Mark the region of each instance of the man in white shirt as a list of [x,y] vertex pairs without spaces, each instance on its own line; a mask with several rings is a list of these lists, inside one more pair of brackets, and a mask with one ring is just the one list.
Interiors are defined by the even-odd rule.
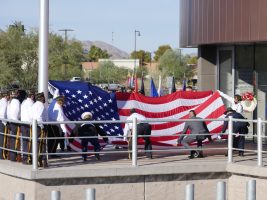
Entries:
[[[20,106],[21,104],[19,100],[19,92],[20,91],[16,90],[11,93],[12,98],[7,108],[7,119],[19,121],[20,119]],[[11,151],[9,153],[11,162],[12,161],[16,161],[17,153],[13,152],[16,150],[18,150],[16,146],[16,142],[18,141],[18,137],[19,133],[18,132],[19,130],[18,125],[19,125],[18,123],[10,122],[9,125],[9,135],[10,133],[9,141],[10,149]]]
[[[22,102],[21,107],[21,121],[31,123],[32,121],[32,107],[34,103],[35,97],[35,93],[33,90],[29,90],[28,92],[27,90],[27,98]],[[23,152],[27,152],[25,153],[27,154],[23,153],[22,162],[24,164],[30,164],[30,160],[28,158],[30,157],[28,153],[31,153],[30,146],[31,148],[30,139],[31,135],[30,133],[30,129],[31,129],[30,125],[25,124],[21,124],[21,133],[23,137],[29,137],[27,138],[22,138],[22,146]]]
[[[39,93],[38,92],[35,96],[36,101],[32,106],[32,119],[35,120],[40,123],[47,121],[47,110],[44,103],[45,103],[45,97],[43,92]],[[46,133],[45,126],[42,124],[38,124],[37,131],[38,138],[44,138],[46,137]],[[38,140],[38,152],[43,153],[47,152],[46,151],[46,140],[44,139],[40,139],[42,140]],[[39,155],[39,159],[38,159],[40,168],[41,167],[48,167],[46,155]]]
[[[65,121],[65,117],[66,118],[63,112],[63,107],[62,107],[64,103],[64,96],[59,96],[54,99],[53,100],[49,106],[48,111],[48,120],[50,121],[54,121],[61,122]],[[67,132],[65,124],[61,124],[59,125],[49,125],[48,128],[48,137],[61,137],[63,132],[63,134],[65,137]],[[60,143],[61,152],[62,151],[64,151],[65,145],[65,139],[58,139],[52,140],[54,139],[49,139],[48,142],[48,151],[52,153],[56,153],[56,150],[59,143]],[[50,157],[58,157],[54,155]],[[67,144],[67,139],[66,142]]]
[[[147,123],[138,123],[137,126],[137,135],[146,135],[143,138],[145,142],[144,149],[147,150],[149,151],[147,152],[146,153],[147,157],[151,159],[152,157],[152,145],[150,140],[151,130],[151,125]],[[127,123],[125,124],[124,133],[124,141],[128,137],[128,150],[132,150],[132,137],[129,137],[130,136],[132,135],[132,123]],[[146,120],[145,116],[142,115],[137,113],[135,109],[134,108],[130,110],[131,115],[125,120],[130,121],[131,121],[135,118],[137,118],[137,120]],[[131,153],[129,153],[129,160],[131,157]]]
[[[7,107],[10,97],[9,93],[7,92],[1,92],[0,107],[0,139],[0,147],[6,147],[6,140],[5,136],[6,122],[4,122],[1,120],[7,119]],[[2,159],[4,158],[3,153],[4,152],[3,149],[0,149],[0,159]]]

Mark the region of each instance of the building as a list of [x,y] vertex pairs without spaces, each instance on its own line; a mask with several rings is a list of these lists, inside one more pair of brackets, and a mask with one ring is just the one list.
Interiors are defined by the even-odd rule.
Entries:
[[118,67],[122,67],[127,69],[134,70],[134,68],[138,68],[140,64],[138,63],[140,63],[139,59],[99,59],[98,61],[99,63],[104,62],[106,62],[111,61],[114,65]]
[[247,117],[252,118],[260,117],[265,120],[267,114],[266,110],[267,74],[267,11],[266,13],[267,4],[267,0],[180,0],[180,43],[181,47],[194,47],[198,48],[198,87],[202,90],[215,90],[219,89],[231,96],[235,94],[242,94],[245,92],[253,92],[257,96],[258,105],[253,114],[246,114]]

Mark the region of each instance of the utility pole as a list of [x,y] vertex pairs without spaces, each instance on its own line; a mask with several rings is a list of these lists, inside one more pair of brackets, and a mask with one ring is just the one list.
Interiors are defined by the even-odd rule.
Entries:
[[[63,31],[65,36],[64,43],[65,41],[65,46],[67,46],[67,42],[68,38],[67,39],[68,32],[73,31],[75,30],[72,29],[61,29],[58,31]],[[67,64],[65,59],[64,68],[64,73],[63,71],[64,76],[64,80],[66,80],[66,69],[67,65],[66,67]]]
[[134,32],[134,37],[135,35],[134,40],[135,38],[134,43],[134,72],[135,74],[136,66],[136,61],[137,57],[136,48],[136,38],[137,36],[141,36],[141,35],[140,31],[136,30]]

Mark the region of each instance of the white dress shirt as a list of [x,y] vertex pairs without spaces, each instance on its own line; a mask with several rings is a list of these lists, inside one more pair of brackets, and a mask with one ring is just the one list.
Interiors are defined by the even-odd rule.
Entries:
[[7,119],[14,120],[20,120],[20,101],[17,99],[15,98],[14,97],[8,105],[7,108]]
[[8,102],[6,98],[4,97],[0,99],[0,118],[3,119],[7,119],[7,110]]
[[21,105],[21,121],[30,122],[32,121],[32,106],[34,103],[34,101],[30,98],[28,98],[24,100]]
[[[49,106],[48,109],[48,120],[51,121],[56,121],[61,122],[66,121],[66,118],[64,114],[62,106],[57,103],[55,99],[53,99],[53,100]],[[60,127],[64,133],[67,133],[66,126],[65,124],[60,124]]]
[[[124,138],[125,142],[127,140],[127,136],[128,136],[130,131],[131,131],[133,125],[131,124],[133,123],[125,123],[124,132]],[[129,121],[127,120],[131,121],[135,118],[137,118],[137,120],[146,120],[145,116],[142,115],[137,113],[134,113],[132,114],[125,120]]]
[[[32,111],[32,118],[33,120],[37,120],[37,122],[43,122],[47,121],[47,110],[44,104],[45,103],[39,102],[41,101],[36,101],[32,106],[31,113]],[[42,124],[38,125],[42,128],[44,128],[44,126]]]
[[224,98],[231,103],[231,108],[237,112],[238,113],[242,114],[243,112],[243,105],[242,107],[241,102],[235,103],[235,101],[233,97],[231,97],[224,93],[220,91],[219,90],[220,95]]

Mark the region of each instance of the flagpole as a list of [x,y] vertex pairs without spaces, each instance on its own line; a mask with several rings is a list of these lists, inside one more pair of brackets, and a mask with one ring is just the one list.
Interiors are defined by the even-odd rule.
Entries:
[[48,47],[49,27],[49,0],[40,0],[40,18],[39,37],[39,58],[38,77],[38,92],[44,92],[44,94],[47,100],[48,92]]

